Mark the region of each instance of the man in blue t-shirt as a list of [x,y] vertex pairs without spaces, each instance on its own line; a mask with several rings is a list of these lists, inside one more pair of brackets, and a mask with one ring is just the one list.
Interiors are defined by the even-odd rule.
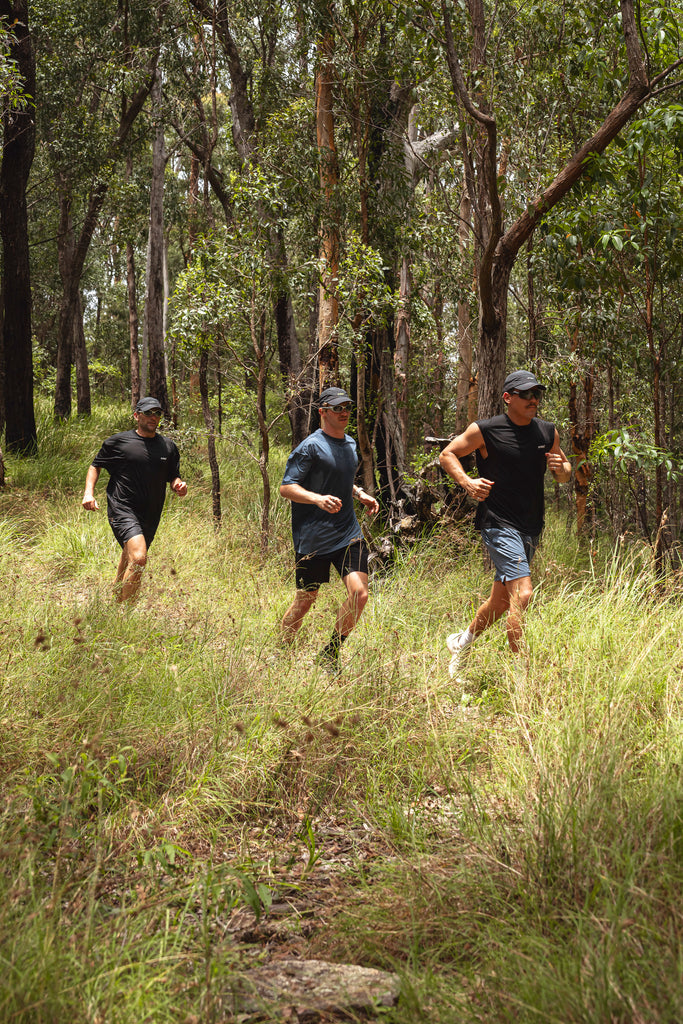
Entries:
[[[560,447],[558,431],[552,423],[535,418],[545,388],[530,371],[518,370],[509,374],[504,383],[505,413],[486,420],[473,422],[445,448],[440,457],[441,467],[479,503],[475,521],[495,568],[495,577],[489,597],[479,608],[468,628],[447,637],[446,644],[452,656],[449,668],[450,677],[455,678],[467,659],[473,639],[506,613],[508,643],[514,656],[519,657],[524,615],[532,595],[530,566],[544,523],[544,475],[547,467],[559,483],[569,481],[572,467]],[[460,459],[475,452],[478,477],[472,478],[465,472]]]
[[109,472],[110,477],[107,489],[108,519],[114,535],[122,550],[114,585],[117,601],[134,601],[138,594],[148,551],[158,527],[165,499],[167,483],[181,498],[187,494],[187,484],[179,477],[179,448],[171,441],[156,432],[163,413],[160,403],[150,396],[139,399],[134,412],[135,428],[112,436],[105,440],[88,470],[82,504],[87,511],[97,511],[100,507],[94,496],[94,489],[103,468]]
[[340,388],[330,387],[321,392],[319,400],[321,427],[298,445],[289,456],[280,490],[281,496],[292,502],[292,530],[295,554],[296,596],[281,622],[284,642],[292,643],[307,613],[316,601],[320,585],[329,581],[331,564],[335,566],[346,587],[347,598],[337,611],[335,628],[329,642],[318,656],[320,662],[338,669],[340,648],[356,624],[368,600],[368,553],[354,509],[353,499],[357,498],[365,507],[368,514],[375,514],[379,508],[377,500],[354,483],[358,462],[355,441],[345,433],[352,406],[351,398]]

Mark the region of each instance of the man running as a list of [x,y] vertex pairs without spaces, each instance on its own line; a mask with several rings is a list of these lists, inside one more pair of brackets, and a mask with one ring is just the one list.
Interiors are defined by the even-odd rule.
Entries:
[[354,484],[358,461],[355,440],[345,433],[352,406],[350,397],[341,388],[329,387],[322,392],[319,399],[320,428],[304,440],[289,456],[280,490],[281,496],[292,502],[292,530],[295,553],[296,595],[281,624],[284,642],[292,643],[306,615],[316,601],[320,585],[329,582],[331,564],[335,567],[346,587],[347,597],[337,611],[335,627],[329,642],[318,655],[318,662],[338,671],[341,647],[358,621],[368,599],[368,553],[354,509],[353,499],[357,498],[371,515],[380,510],[376,499]]
[[[440,457],[441,467],[478,502],[475,522],[495,568],[495,577],[489,597],[478,609],[472,621],[464,631],[449,635],[445,642],[452,656],[449,667],[450,677],[455,678],[467,660],[472,640],[505,614],[508,642],[513,655],[519,655],[524,616],[532,595],[530,565],[544,525],[544,475],[547,467],[559,483],[569,481],[571,466],[560,446],[559,435],[553,423],[536,418],[545,388],[530,371],[518,370],[509,374],[504,383],[503,399],[506,412],[487,420],[473,422],[445,448]],[[459,459],[475,452],[478,477],[468,477]]]
[[107,490],[108,519],[115,537],[122,549],[114,586],[118,602],[134,601],[138,595],[149,548],[156,532],[164,505],[167,482],[175,493],[183,498],[187,493],[187,484],[179,477],[179,450],[173,442],[157,433],[157,428],[163,413],[159,402],[150,396],[139,400],[134,411],[135,428],[112,436],[105,440],[88,470],[82,504],[84,510],[95,511],[100,508],[93,492],[103,467],[110,475]]

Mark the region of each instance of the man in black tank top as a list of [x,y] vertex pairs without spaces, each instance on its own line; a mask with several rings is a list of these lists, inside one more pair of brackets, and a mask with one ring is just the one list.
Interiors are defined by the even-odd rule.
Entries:
[[[479,608],[468,628],[447,637],[446,644],[452,656],[448,673],[456,679],[467,658],[472,640],[502,616],[506,615],[507,637],[512,654],[519,659],[524,615],[532,595],[530,564],[544,524],[544,475],[547,467],[559,483],[569,481],[571,466],[560,446],[558,431],[552,423],[535,418],[545,388],[530,371],[517,370],[507,376],[504,385],[505,414],[472,423],[445,448],[440,457],[441,467],[479,503],[475,521],[495,568],[495,577],[489,597]],[[478,477],[472,479],[464,470],[460,459],[475,452]]]

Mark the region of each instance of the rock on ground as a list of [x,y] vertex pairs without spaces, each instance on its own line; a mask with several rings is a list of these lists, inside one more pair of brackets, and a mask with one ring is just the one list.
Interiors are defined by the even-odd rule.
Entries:
[[273,1012],[279,1013],[282,1019],[296,1020],[310,1022],[351,1012],[368,1012],[379,1006],[394,1006],[399,998],[400,982],[396,975],[378,970],[351,965],[334,964],[316,960],[279,960],[255,969],[237,980],[232,992],[234,1013],[243,1021],[268,1015],[271,1021]]

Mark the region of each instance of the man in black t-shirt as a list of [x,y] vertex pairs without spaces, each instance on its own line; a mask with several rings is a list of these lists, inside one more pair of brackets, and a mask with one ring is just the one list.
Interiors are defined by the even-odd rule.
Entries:
[[93,492],[102,468],[110,473],[107,491],[108,520],[122,551],[115,581],[115,594],[120,602],[134,600],[138,594],[148,551],[158,527],[164,503],[167,482],[175,493],[184,498],[188,486],[179,476],[179,453],[176,444],[156,433],[162,414],[161,406],[155,398],[145,397],[137,403],[134,413],[137,428],[114,435],[105,440],[88,470],[82,504],[87,511],[100,509]]
[[[544,475],[547,467],[559,483],[569,481],[572,467],[560,447],[558,432],[554,424],[535,418],[545,389],[529,371],[517,370],[506,377],[503,396],[507,412],[489,419],[473,422],[445,448],[440,457],[441,467],[479,503],[475,521],[495,568],[495,576],[490,595],[477,611],[468,629],[447,636],[446,644],[452,656],[449,668],[450,677],[455,678],[467,659],[473,639],[506,613],[507,637],[513,655],[519,658],[524,615],[532,595],[530,566],[544,523]],[[473,478],[467,475],[459,459],[475,452],[478,477]]]

